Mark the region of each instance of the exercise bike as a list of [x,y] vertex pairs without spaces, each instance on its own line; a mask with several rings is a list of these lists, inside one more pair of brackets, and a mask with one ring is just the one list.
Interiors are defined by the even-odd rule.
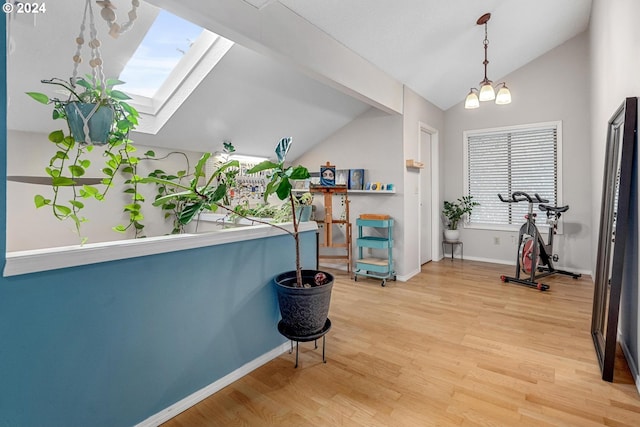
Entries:
[[[557,232],[557,225],[562,213],[568,210],[570,206],[555,207],[547,205],[549,201],[541,198],[537,193],[532,198],[528,193],[516,191],[511,194],[511,199],[505,199],[502,195],[498,194],[499,199],[503,202],[508,203],[528,202],[528,213],[525,217],[526,222],[520,227],[515,277],[501,276],[502,282],[510,282],[535,288],[541,291],[549,290],[549,286],[540,282],[539,279],[554,274],[561,274],[570,276],[577,280],[582,274],[556,269],[553,263],[558,261],[558,255],[553,253],[553,242],[554,236]],[[535,223],[537,214],[533,212],[534,206],[537,202],[540,211],[546,212],[549,231],[548,243],[545,243]],[[526,274],[526,278],[520,278],[522,272]]]

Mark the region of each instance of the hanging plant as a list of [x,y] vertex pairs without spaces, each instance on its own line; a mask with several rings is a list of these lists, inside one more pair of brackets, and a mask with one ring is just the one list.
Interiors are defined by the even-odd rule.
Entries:
[[[48,138],[55,146],[55,151],[44,171],[51,177],[53,197],[49,198],[39,194],[34,197],[36,207],[50,206],[55,217],[61,220],[71,219],[83,243],[87,239],[81,236],[80,226],[86,219],[80,213],[84,206],[82,199],[92,198],[102,200],[111,186],[118,171],[122,168],[124,172],[134,172],[130,168],[139,161],[133,154],[136,150],[129,138],[129,134],[138,123],[139,112],[125,102],[129,97],[121,91],[115,90],[113,86],[124,83],[118,80],[107,80],[104,86],[98,81],[92,83],[84,79],[78,79],[75,87],[63,80],[55,78],[41,82],[62,86],[70,93],[69,100],[63,101],[57,98],[50,99],[46,94],[31,92],[26,93],[40,103],[53,105],[53,119],[67,121],[67,130],[59,129],[50,133]],[[84,178],[92,163],[87,157],[87,153],[93,151],[95,144],[87,143],[93,141],[92,130],[74,134],[72,125],[69,121],[68,111],[74,109],[77,102],[86,105],[93,103],[112,114],[108,126],[104,149],[105,164],[101,170],[103,177],[99,182],[105,186],[101,189],[94,185],[83,184]],[[131,222],[141,220],[139,202],[144,200],[134,184],[130,209]],[[71,199],[63,198],[60,190],[65,187],[71,189]],[[135,184],[138,179],[134,174],[129,182]]]
[[[141,220],[140,203],[144,199],[137,191],[138,177],[134,174],[138,158],[134,156],[136,149],[129,138],[130,131],[138,125],[139,113],[126,102],[130,97],[113,87],[125,83],[116,79],[106,79],[103,74],[102,61],[99,49],[100,45],[94,23],[91,1],[87,0],[79,35],[76,39],[77,49],[73,59],[73,75],[68,81],[58,78],[41,81],[43,83],[57,86],[65,90],[65,98],[51,97],[39,92],[27,92],[29,96],[40,103],[53,106],[53,120],[65,120],[68,129],[57,129],[50,133],[48,139],[56,148],[45,169],[47,175],[51,177],[52,197],[37,194],[33,199],[37,208],[50,206],[53,214],[59,220],[72,220],[83,244],[87,240],[81,234],[81,223],[87,220],[81,213],[84,206],[84,199],[103,200],[119,170],[132,175],[127,182],[132,185],[132,203],[125,207],[131,224]],[[84,34],[87,17],[89,17],[91,59],[89,63],[92,73],[84,78],[77,78],[78,66],[82,63],[81,50],[85,43]],[[87,180],[86,175],[92,165],[87,155],[96,146],[103,146],[105,163],[101,170],[102,179]],[[102,190],[93,184],[103,184]],[[61,192],[63,188],[69,188],[70,196],[67,191]]]

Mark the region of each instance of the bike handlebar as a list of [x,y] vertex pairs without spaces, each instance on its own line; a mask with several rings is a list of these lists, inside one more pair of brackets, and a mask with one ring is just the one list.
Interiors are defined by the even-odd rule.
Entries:
[[534,195],[534,197],[532,197],[528,194],[524,192],[518,191],[512,192],[511,199],[506,199],[500,194],[498,194],[499,199],[503,202],[508,203],[515,203],[523,201],[527,201],[530,203],[547,203],[550,201],[540,197],[536,192]]

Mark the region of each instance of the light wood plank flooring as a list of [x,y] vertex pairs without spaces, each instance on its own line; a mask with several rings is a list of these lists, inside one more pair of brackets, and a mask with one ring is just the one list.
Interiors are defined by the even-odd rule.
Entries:
[[300,344],[300,368],[294,369],[294,354],[284,354],[166,423],[166,427],[230,426],[640,426],[640,398],[623,357],[618,358],[614,384],[602,382],[589,331],[593,288],[590,278],[549,277],[546,281],[552,288],[546,292],[499,282],[500,274],[512,274],[515,267],[446,259],[423,266],[422,273],[408,282],[390,282],[383,288],[378,280],[364,279],[354,282],[344,273],[336,272],[330,315],[333,327],[327,336],[327,365],[321,362],[321,348],[314,350],[313,343]]

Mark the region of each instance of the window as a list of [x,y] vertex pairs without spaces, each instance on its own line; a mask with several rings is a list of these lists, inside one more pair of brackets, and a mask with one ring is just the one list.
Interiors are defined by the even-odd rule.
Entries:
[[120,75],[120,79],[126,82],[124,89],[127,93],[153,98],[156,93],[200,35],[204,29],[165,11],[161,10],[132,57],[129,60]]
[[[499,200],[498,194],[508,197],[515,191],[522,191],[532,195],[536,193],[554,206],[561,204],[560,184],[561,170],[561,122],[552,122],[500,128],[469,131],[464,132],[465,158],[465,191],[481,204],[474,208],[469,220],[471,227],[483,228],[514,229],[522,224],[528,209],[528,203],[504,203]],[[545,225],[546,217],[540,214],[537,221],[538,225]]]

